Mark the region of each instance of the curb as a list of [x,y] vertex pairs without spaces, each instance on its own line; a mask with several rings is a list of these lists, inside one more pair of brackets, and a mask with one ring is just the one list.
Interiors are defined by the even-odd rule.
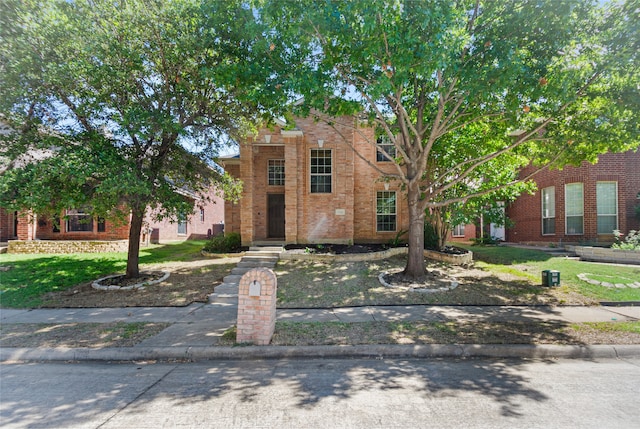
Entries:
[[49,362],[72,361],[129,361],[152,360],[165,361],[182,360],[186,361],[231,360],[300,359],[325,358],[474,358],[522,358],[527,359],[554,358],[577,359],[616,358],[640,358],[640,345],[517,345],[496,344],[492,345],[471,344],[467,345],[430,344],[428,345],[384,345],[328,346],[305,346],[301,347],[283,346],[210,347],[136,347],[96,349],[90,348],[0,348],[0,362],[44,361]]

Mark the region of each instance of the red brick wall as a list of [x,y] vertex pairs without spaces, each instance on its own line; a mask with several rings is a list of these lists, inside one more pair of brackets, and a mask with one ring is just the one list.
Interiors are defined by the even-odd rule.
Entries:
[[[129,227],[128,222],[123,225],[118,225],[111,221],[107,220],[105,226],[105,232],[98,232],[98,222],[94,219],[93,225],[93,231],[71,232],[67,232],[67,226],[62,213],[59,227],[59,232],[53,232],[54,225],[51,219],[39,216],[37,220],[37,227],[36,238],[44,240],[113,240],[128,239]],[[20,217],[19,224],[26,224],[26,219]]]
[[[507,230],[507,241],[516,242],[562,243],[591,241],[596,242],[611,242],[614,237],[610,234],[597,234],[596,189],[596,183],[600,181],[616,181],[618,185],[618,228],[624,232],[638,227],[638,223],[634,216],[634,206],[640,202],[637,198],[637,194],[640,190],[640,152],[630,152],[615,154],[610,153],[601,155],[598,162],[594,165],[584,162],[578,167],[567,166],[562,170],[544,171],[535,178],[539,189],[534,195],[522,195],[508,207],[507,214],[511,220],[515,222],[515,226]],[[584,196],[584,235],[565,235],[565,184],[583,182]],[[542,236],[541,189],[555,185],[555,234]],[[527,168],[522,173],[526,174],[531,168]]]
[[[186,234],[178,234],[178,225],[174,220],[173,222],[166,219],[159,221],[154,221],[151,216],[147,216],[147,220],[149,227],[153,229],[152,236],[152,240],[161,242],[191,239],[206,239],[209,234],[215,234],[224,227],[225,206],[223,198],[212,189],[208,194],[212,200],[207,202],[197,201],[194,204],[194,212],[187,219]],[[201,216],[201,209],[204,209],[204,220]]]
[[[352,118],[338,118],[335,123],[336,129],[321,122],[316,122],[311,118],[296,120],[296,127],[304,135],[283,131],[279,128],[263,129],[256,138],[240,144],[240,166],[235,159],[225,168],[228,172],[243,181],[243,192],[240,204],[226,203],[227,231],[240,231],[245,245],[267,239],[267,193],[285,193],[286,243],[386,242],[395,237],[397,232],[377,233],[376,228],[376,191],[384,191],[384,184],[376,180],[381,176],[378,172],[355,154],[351,144],[375,164],[375,147],[366,141],[373,141],[373,130],[365,128],[354,129],[355,124]],[[310,193],[310,158],[312,149],[319,149],[318,140],[323,140],[323,149],[332,151],[332,193]],[[267,186],[267,163],[269,159],[285,159],[285,187]],[[392,183],[389,189],[397,191],[397,216],[398,230],[408,230],[408,209],[398,183]],[[394,171],[391,163],[376,163],[380,168]],[[265,138],[267,134],[271,136],[271,143],[266,143]]]
[[[224,214],[225,208],[223,199],[211,191],[212,201],[203,205],[196,203],[194,214],[188,219],[186,235],[178,235],[178,225],[167,220],[159,221],[153,221],[151,216],[147,216],[147,221],[154,230],[151,238],[155,241],[167,241],[191,239],[205,239],[210,232],[215,233],[222,229],[224,224]],[[18,230],[17,238],[24,240],[31,240],[35,238],[44,240],[118,240],[129,239],[129,223],[118,224],[106,219],[105,232],[98,232],[98,223],[94,218],[93,231],[71,232],[67,231],[67,226],[62,213],[58,232],[54,232],[54,225],[51,219],[44,217],[38,217],[35,237],[33,235],[34,226],[33,217],[23,212],[19,217],[17,230]],[[201,219],[200,208],[204,208],[204,220]]]
[[13,211],[8,211],[0,207],[0,242],[5,242],[11,239],[16,239],[15,220],[15,215]]
[[[239,202],[234,202],[224,201],[224,208],[225,234],[235,232],[240,233],[241,221],[240,216],[241,210],[241,206]],[[232,165],[226,165],[225,169],[228,173],[234,177],[239,177],[240,167],[239,165],[236,164]]]

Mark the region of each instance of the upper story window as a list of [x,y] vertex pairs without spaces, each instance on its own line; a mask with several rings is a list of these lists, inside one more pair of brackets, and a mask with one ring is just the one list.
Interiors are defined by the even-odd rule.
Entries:
[[93,218],[91,215],[89,210],[85,208],[81,209],[71,209],[66,211],[66,228],[67,232],[93,232]]
[[332,193],[332,151],[324,149],[311,149],[310,170],[310,193]]
[[584,194],[583,183],[572,183],[565,185],[565,218],[566,225],[565,234],[570,235],[580,235],[584,234]]
[[597,182],[596,186],[597,224],[597,234],[612,234],[614,230],[618,229],[618,207],[617,186],[617,182]]
[[268,186],[283,186],[285,183],[285,160],[268,160]]
[[385,153],[392,158],[396,158],[396,149],[394,143],[386,136],[378,136],[377,141],[376,162],[391,162],[385,155]]
[[541,193],[542,203],[542,235],[548,235],[555,234],[555,187],[552,187],[543,188]]

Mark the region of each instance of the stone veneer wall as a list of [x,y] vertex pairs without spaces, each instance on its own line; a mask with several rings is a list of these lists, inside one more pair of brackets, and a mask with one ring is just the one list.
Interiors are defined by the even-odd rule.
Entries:
[[100,241],[78,241],[56,240],[30,240],[26,241],[18,240],[8,241],[8,253],[39,254],[58,254],[81,253],[125,252],[128,250],[128,240]]
[[[320,254],[292,253],[284,252],[280,254],[280,259],[285,260],[310,260],[325,261],[348,262],[354,262],[380,260],[388,258],[392,256],[404,254],[408,253],[408,247],[397,247],[378,252],[353,254]],[[424,256],[430,259],[458,265],[468,264],[473,261],[473,253],[470,251],[465,254],[459,255],[454,255],[428,250],[424,250]]]
[[640,251],[625,250],[599,247],[581,246],[564,246],[567,250],[574,253],[579,256],[581,260],[597,262],[619,263],[640,265]]

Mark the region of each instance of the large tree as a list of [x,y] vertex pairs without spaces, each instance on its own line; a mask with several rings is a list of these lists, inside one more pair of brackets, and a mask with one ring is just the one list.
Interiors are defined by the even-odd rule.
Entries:
[[305,57],[294,77],[283,83],[306,99],[301,107],[330,122],[345,113],[363,115],[395,143],[396,172],[387,178],[399,181],[406,193],[409,215],[409,255],[404,276],[417,279],[426,273],[423,258],[423,228],[426,212],[500,190],[531,177],[516,177],[513,171],[532,163],[540,168],[595,160],[600,153],[638,147],[638,89],[639,14],[636,1],[621,3],[578,0],[510,0],[406,1],[402,0],[298,1],[264,0],[261,16],[270,19],[282,39],[281,52],[296,52]]
[[237,196],[236,184],[212,164],[219,149],[231,139],[251,130],[252,124],[280,102],[274,74],[266,64],[272,65],[270,45],[252,11],[243,1],[154,0],[103,1],[89,0],[3,0],[0,13],[0,116],[15,132],[4,138],[0,147],[6,168],[0,177],[0,203],[16,209],[30,209],[39,214],[56,214],[67,208],[89,207],[94,216],[130,218],[127,277],[139,276],[138,258],[141,230],[146,212],[153,211],[158,215],[175,219],[193,212],[193,201],[183,195],[205,198],[212,185],[230,197]]

